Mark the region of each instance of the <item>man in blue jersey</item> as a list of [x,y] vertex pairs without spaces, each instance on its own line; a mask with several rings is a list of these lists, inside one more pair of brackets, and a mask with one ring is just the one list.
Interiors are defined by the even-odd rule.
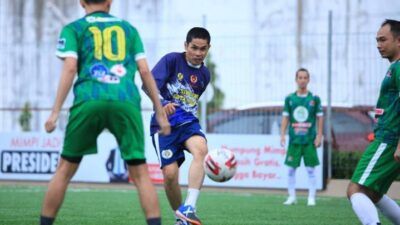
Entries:
[[[165,182],[164,186],[170,205],[175,212],[177,224],[187,224],[202,225],[196,214],[196,204],[200,189],[202,186],[205,174],[203,168],[203,161],[208,151],[205,135],[201,129],[197,116],[198,100],[210,81],[210,73],[203,62],[207,54],[210,47],[210,34],[205,28],[195,27],[188,32],[185,44],[185,52],[177,53],[170,53],[161,58],[152,71],[160,93],[162,103],[171,125],[171,134],[167,136],[158,135],[157,131],[159,127],[153,115],[151,122],[151,133],[154,146],[158,155]],[[186,201],[182,204],[181,190],[179,184],[179,167],[185,160],[184,150],[187,150],[193,157],[189,171],[188,190]]]

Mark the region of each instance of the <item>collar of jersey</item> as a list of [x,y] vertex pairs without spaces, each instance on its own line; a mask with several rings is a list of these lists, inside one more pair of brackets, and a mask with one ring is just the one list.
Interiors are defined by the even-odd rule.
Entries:
[[105,14],[109,14],[105,11],[98,10],[100,11],[95,11],[88,14],[85,16],[91,16],[91,15],[100,13]]

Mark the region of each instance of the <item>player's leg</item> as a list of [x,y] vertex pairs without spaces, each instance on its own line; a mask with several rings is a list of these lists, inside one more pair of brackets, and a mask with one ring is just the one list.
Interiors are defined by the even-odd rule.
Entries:
[[193,158],[189,169],[188,180],[188,185],[187,196],[184,204],[180,206],[176,213],[177,216],[193,225],[201,225],[201,221],[196,214],[196,208],[197,200],[199,196],[201,187],[202,187],[205,175],[203,164],[204,159],[208,151],[207,144],[204,134],[201,133],[199,124],[192,124],[187,127],[187,134],[191,135],[184,143],[186,149],[192,154]]
[[164,179],[164,188],[170,205],[176,218],[177,222],[176,224],[185,224],[180,218],[176,216],[175,212],[179,207],[182,203],[181,188],[179,184],[179,166],[184,162],[185,158],[183,147],[179,141],[179,137],[183,131],[184,134],[185,130],[181,127],[173,127],[170,134],[171,135],[163,136],[156,133],[152,137],[152,142],[159,159],[160,166],[162,170]]
[[49,183],[47,191],[44,198],[41,215],[41,220],[40,225],[48,225],[52,224],[61,206],[64,199],[65,193],[69,183],[78,168],[81,157],[71,158],[65,157],[67,158],[62,157],[59,162],[58,166],[55,173],[53,177]]
[[392,199],[386,195],[383,195],[381,199],[375,204],[377,208],[381,211],[383,215],[389,219],[393,224],[400,225],[400,206]]
[[42,219],[44,224],[50,224],[51,218],[54,219],[63,201],[66,189],[69,182],[75,173],[83,156],[87,154],[97,153],[96,139],[98,135],[104,128],[104,120],[101,116],[101,106],[95,102],[85,102],[85,103],[77,105],[71,108],[68,123],[65,134],[64,143],[60,161],[55,174],[49,184],[48,190],[45,196],[41,215],[48,219]]
[[[371,198],[373,196],[370,194],[366,194],[370,191],[364,187],[356,183],[351,182],[348,187],[347,192],[348,197],[352,205],[353,210],[363,225],[370,225],[380,224],[378,213]],[[371,197],[368,196],[371,195]]]
[[319,161],[316,149],[313,143],[308,145],[304,146],[304,154],[303,152],[304,157],[304,161],[306,168],[309,180],[309,192],[307,204],[309,206],[315,206],[316,204],[316,181],[315,170],[315,166],[319,165]]
[[107,121],[106,126],[114,135],[117,140],[121,153],[121,157],[126,161],[130,175],[136,185],[141,205],[147,220],[147,224],[156,225],[161,224],[160,211],[157,193],[152,183],[149,175],[144,152],[144,135],[142,119],[140,109],[129,103],[121,102],[107,103],[107,111],[104,113],[107,117]]
[[174,212],[177,210],[182,203],[182,198],[181,189],[179,183],[179,170],[178,163],[174,162],[163,167],[162,170],[164,178],[164,186],[167,197],[170,205]]
[[188,192],[186,200],[184,205],[190,205],[196,208],[197,199],[204,180],[205,174],[203,166],[204,159],[208,151],[206,139],[203,136],[195,135],[186,140],[185,145],[188,150],[189,150],[193,157],[189,170],[188,183]]
[[392,222],[396,224],[396,221],[400,221],[400,214],[397,208],[387,207],[393,204],[388,198],[383,197],[396,177],[397,177],[400,172],[400,165],[394,160],[393,155],[396,149],[396,146],[374,141],[367,148],[358,164],[348,188],[347,193],[348,197],[357,216],[364,224],[379,222],[378,214],[374,204],[381,209],[384,215],[388,217]]
[[140,201],[143,210],[148,224],[151,225],[161,224],[159,203],[157,193],[155,188],[151,181],[148,171],[147,165],[144,160],[127,160],[128,168],[131,177],[135,184],[137,188]]
[[285,161],[285,165],[289,166],[288,167],[288,197],[286,201],[282,204],[289,205],[296,204],[297,202],[295,186],[296,186],[296,169],[299,167],[302,153],[301,146],[302,145],[290,144],[289,145]]

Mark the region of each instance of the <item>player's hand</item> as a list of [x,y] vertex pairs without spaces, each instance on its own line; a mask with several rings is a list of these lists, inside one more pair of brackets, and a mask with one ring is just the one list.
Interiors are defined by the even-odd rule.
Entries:
[[394,154],[394,159],[398,162],[400,163],[400,150],[399,146],[398,146]]
[[50,133],[53,132],[56,127],[56,125],[58,118],[58,113],[55,113],[53,111],[47,120],[45,124],[45,128],[46,132]]
[[322,136],[317,135],[314,141],[314,144],[316,148],[320,147],[321,143]]
[[164,135],[169,135],[171,131],[170,124],[167,117],[166,112],[164,110],[160,110],[156,112],[156,119],[160,128],[160,130],[158,132],[159,134]]
[[281,140],[280,141],[281,147],[285,147],[286,144],[286,140],[285,135],[281,135]]
[[169,103],[167,104],[163,107],[165,112],[168,116],[174,114],[176,110],[176,107],[180,105],[176,103]]

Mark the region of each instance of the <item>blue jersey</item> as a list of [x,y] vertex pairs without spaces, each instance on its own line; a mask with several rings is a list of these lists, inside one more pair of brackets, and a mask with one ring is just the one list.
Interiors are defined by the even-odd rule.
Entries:
[[[170,103],[174,103],[178,104],[175,113],[169,116],[169,121],[172,127],[174,127],[194,121],[198,121],[197,115],[198,103],[198,99],[205,90],[210,80],[210,71],[202,64],[198,67],[189,65],[185,58],[185,53],[169,53],[160,59],[160,60],[152,70],[157,86],[160,91],[161,100],[163,105]],[[159,128],[154,115],[153,114],[151,121],[151,134],[154,134]]]

